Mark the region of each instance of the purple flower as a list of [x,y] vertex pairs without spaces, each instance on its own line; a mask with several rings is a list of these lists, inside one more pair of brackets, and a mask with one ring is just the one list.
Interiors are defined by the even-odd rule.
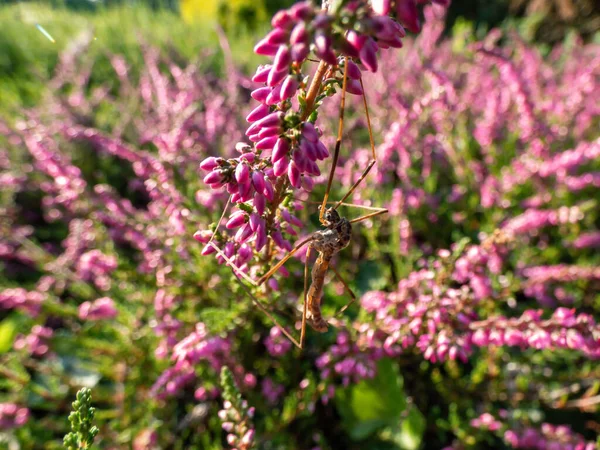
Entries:
[[119,314],[112,299],[108,297],[103,297],[91,302],[85,302],[79,306],[78,315],[81,320],[86,320],[95,321],[111,319],[115,318]]

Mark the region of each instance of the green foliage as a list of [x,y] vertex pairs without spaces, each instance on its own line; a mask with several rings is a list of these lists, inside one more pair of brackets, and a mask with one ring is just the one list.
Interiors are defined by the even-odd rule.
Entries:
[[64,437],[64,447],[69,450],[86,449],[90,448],[99,430],[93,423],[96,409],[91,406],[91,390],[87,388],[82,388],[76,395],[76,400],[72,404],[73,410],[68,417],[71,424],[71,432]]
[[425,426],[423,415],[419,411],[414,405],[409,404],[403,386],[403,379],[396,366],[388,359],[382,359],[377,364],[377,373],[374,378],[364,380],[354,385],[336,391],[335,401],[337,409],[343,420],[343,424],[347,432],[352,439],[358,441],[363,441],[378,432],[380,440],[396,445],[400,448],[409,450],[419,448]]
[[[60,54],[73,48],[90,34],[92,38],[92,45],[88,48],[87,55],[94,62],[90,90],[97,85],[117,82],[108,57],[114,54],[125,55],[133,73],[138,75],[143,66],[142,45],[150,45],[175,55],[181,60],[195,59],[202,55],[201,63],[217,71],[222,70],[222,56],[214,23],[184,23],[175,11],[164,9],[153,10],[141,3],[119,6],[98,8],[95,12],[72,10],[60,6],[52,7],[45,3],[25,2],[0,7],[0,83],[2,90],[0,97],[0,117],[12,114],[23,106],[30,107],[40,102],[43,96],[51,93],[47,82],[58,63]],[[231,41],[231,52],[237,63],[242,66],[254,64],[259,60],[251,51],[253,41],[247,37],[248,31],[236,30],[237,39]],[[37,28],[39,24],[53,38],[53,42]]]
[[4,353],[10,350],[12,346],[14,338],[16,334],[17,330],[17,326],[15,320],[10,317],[6,317],[3,321],[0,322],[0,354]]

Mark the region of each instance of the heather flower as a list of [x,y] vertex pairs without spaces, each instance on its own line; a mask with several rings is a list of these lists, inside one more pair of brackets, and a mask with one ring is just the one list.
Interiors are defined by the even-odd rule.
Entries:
[[158,445],[158,435],[157,431],[149,428],[143,430],[135,436],[132,446],[134,450],[146,450],[159,448]]
[[50,328],[39,325],[34,325],[29,335],[20,335],[15,339],[14,346],[15,350],[24,350],[32,355],[40,357],[48,354],[50,349],[49,340],[53,337],[54,331]]
[[82,320],[87,320],[94,321],[112,319],[118,315],[118,311],[115,306],[115,302],[109,297],[103,297],[91,302],[85,302],[79,306],[79,318]]
[[25,407],[22,407],[14,403],[0,403],[0,430],[8,430],[14,428],[18,428],[26,424],[29,419],[29,409]]
[[480,416],[470,421],[472,427],[487,429],[491,431],[497,431],[502,427],[502,423],[494,418],[495,417],[488,413],[485,413]]
[[46,295],[38,291],[27,291],[22,288],[10,288],[0,292],[0,308],[8,310],[11,309],[19,309],[34,317],[38,315],[42,304],[46,298]]
[[600,248],[600,232],[590,232],[586,233],[583,233],[577,237],[577,238],[572,244],[573,247],[578,249],[589,248]]
[[270,355],[274,357],[279,357],[285,355],[291,348],[292,344],[283,334],[280,329],[276,327],[272,327],[270,331],[269,335],[265,340],[265,345]]
[[262,395],[266,398],[267,402],[273,405],[277,403],[280,398],[283,394],[285,390],[284,385],[274,383],[271,378],[267,377],[268,378],[263,379],[261,389]]
[[[366,69],[376,73],[378,66],[377,53],[380,48],[401,47],[405,33],[403,27],[388,15],[392,9],[378,4],[373,8],[366,2],[339,6],[331,10],[321,10],[309,2],[300,2],[276,15],[272,22],[273,29],[254,47],[255,53],[273,58],[272,64],[259,67],[252,80],[263,84],[250,94],[259,104],[245,118],[251,124],[245,132],[252,145],[240,142],[234,147],[243,155],[229,159],[209,157],[199,165],[207,173],[202,180],[213,189],[227,189],[233,204],[238,204],[240,210],[232,213],[225,225],[226,229],[238,229],[232,238],[222,234],[216,238],[224,252],[235,253],[242,244],[251,245],[259,253],[266,245],[271,258],[269,239],[282,251],[289,251],[291,245],[281,232],[294,236],[298,233],[292,226],[302,227],[302,222],[274,220],[282,205],[283,195],[287,188],[312,190],[313,177],[321,176],[317,161],[328,158],[329,152],[321,140],[321,132],[312,116],[315,99],[321,85],[332,93],[336,86],[322,77],[334,78],[339,86],[345,84],[349,93],[362,94],[360,66],[342,56],[357,58]],[[311,48],[322,62],[310,86],[305,84],[300,64],[308,57]],[[417,6],[412,0],[397,1],[396,19],[414,25]],[[299,93],[303,100],[296,111],[295,102],[289,102]],[[248,214],[255,214],[254,227],[247,226]],[[210,254],[216,251],[205,246],[203,254]],[[408,2],[412,16],[403,13]],[[225,260],[220,254],[216,259],[222,264]]]
[[561,450],[573,449],[584,450],[593,450],[597,445],[593,442],[586,442],[582,436],[572,431],[568,426],[543,423],[540,428],[527,427],[517,430],[507,430],[504,434],[504,439],[507,444],[516,449],[541,448]]
[[81,279],[94,282],[97,287],[102,290],[108,290],[111,286],[109,275],[117,268],[117,261],[115,257],[106,255],[96,249],[94,249],[82,254],[77,262],[76,269],[77,274]]

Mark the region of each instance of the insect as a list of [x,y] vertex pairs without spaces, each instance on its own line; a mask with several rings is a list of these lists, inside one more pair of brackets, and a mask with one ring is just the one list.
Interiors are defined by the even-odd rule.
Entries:
[[[348,74],[348,59],[345,58],[338,131],[331,168],[329,174],[325,195],[319,209],[319,220],[323,228],[297,243],[286,256],[279,261],[259,279],[255,280],[237,267],[211,239],[207,245],[212,245],[217,253],[223,258],[237,276],[244,279],[254,286],[261,286],[270,278],[295,254],[306,245],[307,250],[304,274],[303,312],[300,339],[294,338],[256,297],[245,284],[241,283],[244,289],[258,308],[267,315],[290,341],[299,348],[303,350],[307,323],[315,330],[322,333],[328,330],[328,322],[322,317],[321,304],[326,273],[330,268],[352,299],[337,312],[336,316],[342,313],[356,301],[356,296],[337,270],[330,264],[335,255],[348,246],[352,238],[352,225],[388,212],[386,208],[378,208],[352,204],[344,202],[362,182],[376,163],[375,147],[370,122],[369,112],[362,79],[360,81],[363,92],[362,96],[365,110],[372,154],[372,159],[357,180],[340,200],[329,206],[329,197],[342,142],[346,90]],[[369,210],[369,213],[351,220],[341,216],[338,210],[341,205]],[[310,256],[313,251],[318,255],[311,272],[309,286],[309,264]]]

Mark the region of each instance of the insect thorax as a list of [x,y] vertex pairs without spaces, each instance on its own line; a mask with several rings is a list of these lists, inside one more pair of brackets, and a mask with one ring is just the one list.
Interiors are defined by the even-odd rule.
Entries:
[[337,221],[329,224],[326,229],[315,232],[314,235],[315,240],[310,244],[314,249],[322,253],[326,257],[331,257],[336,253],[342,250],[350,243],[352,227],[348,219],[339,217]]

